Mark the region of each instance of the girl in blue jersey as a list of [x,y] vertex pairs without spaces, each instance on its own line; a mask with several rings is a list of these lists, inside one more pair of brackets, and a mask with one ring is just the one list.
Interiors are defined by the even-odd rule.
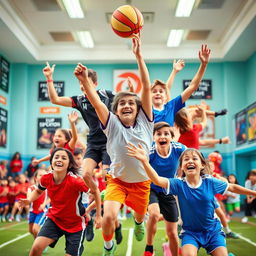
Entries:
[[[179,242],[177,230],[178,212],[176,201],[173,195],[171,194],[166,195],[161,187],[151,183],[150,195],[148,208],[149,218],[147,222],[147,243],[145,249],[144,256],[149,256],[154,255],[153,246],[154,239],[157,229],[157,223],[160,219],[160,212],[163,216],[170,247],[173,256],[177,256],[178,254]],[[173,129],[167,122],[159,122],[154,124],[154,130],[153,134],[155,143],[152,148],[149,157],[150,158],[149,162],[159,175],[168,178],[174,178],[175,176],[179,161],[179,157],[186,148],[183,144],[173,141],[174,134]]]
[[183,152],[180,158],[179,168],[182,173],[182,179],[161,177],[157,173],[151,166],[149,162],[146,154],[141,146],[137,147],[133,144],[129,144],[127,154],[141,161],[149,178],[157,185],[165,189],[166,194],[173,194],[178,196],[181,215],[183,223],[181,236],[182,242],[182,256],[196,256],[199,249],[201,247],[206,249],[208,254],[215,256],[228,256],[225,240],[225,236],[221,229],[221,225],[218,219],[214,217],[214,204],[212,203],[214,199],[214,195],[219,193],[223,194],[228,191],[235,193],[255,196],[256,192],[242,187],[236,184],[230,184],[212,177],[203,173],[209,172],[209,166],[201,153],[195,149],[188,149]]

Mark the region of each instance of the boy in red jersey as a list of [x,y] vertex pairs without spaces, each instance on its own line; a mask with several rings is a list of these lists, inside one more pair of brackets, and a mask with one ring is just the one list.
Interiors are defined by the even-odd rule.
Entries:
[[36,200],[41,195],[45,189],[47,189],[49,198],[51,199],[51,206],[48,211],[46,220],[38,234],[38,235],[34,242],[29,255],[34,256],[41,255],[43,251],[47,246],[54,247],[60,237],[65,235],[66,243],[66,255],[82,255],[83,251],[83,242],[85,233],[86,221],[85,215],[86,213],[81,201],[82,192],[87,192],[88,188],[82,178],[77,175],[78,167],[70,151],[63,148],[57,148],[52,152],[50,160],[52,171],[41,178],[41,181],[37,189],[32,192],[27,199],[20,200],[19,204],[21,208]]

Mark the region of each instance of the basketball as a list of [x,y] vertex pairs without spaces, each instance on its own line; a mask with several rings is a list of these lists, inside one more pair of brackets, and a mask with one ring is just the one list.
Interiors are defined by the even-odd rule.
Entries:
[[113,30],[118,36],[126,38],[129,38],[133,36],[133,34],[138,34],[140,30],[141,30],[144,23],[143,17],[140,11],[136,8],[132,6],[128,5],[123,5],[116,9],[113,13],[111,19],[111,25]]

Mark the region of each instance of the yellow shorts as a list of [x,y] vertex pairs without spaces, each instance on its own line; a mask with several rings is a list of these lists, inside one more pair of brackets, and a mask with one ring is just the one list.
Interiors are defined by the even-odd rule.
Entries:
[[146,214],[149,201],[150,187],[151,181],[149,180],[142,182],[134,183],[130,183],[124,182],[120,180],[117,178],[113,179],[110,175],[107,178],[107,185],[104,200],[115,201],[117,201],[130,207],[137,213],[142,215]]

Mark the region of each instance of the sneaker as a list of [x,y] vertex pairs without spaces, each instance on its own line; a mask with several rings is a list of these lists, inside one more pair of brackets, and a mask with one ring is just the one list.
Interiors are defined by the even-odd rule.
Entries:
[[237,233],[230,231],[232,232],[226,233],[226,237],[228,238],[232,238],[237,239],[239,238],[238,234],[235,234]]
[[86,229],[86,240],[89,242],[93,240],[94,238],[94,233],[93,224],[93,220],[91,219],[88,223]]
[[143,221],[141,224],[139,224],[135,223],[135,226],[134,231],[135,237],[137,241],[142,241],[144,237],[145,232],[144,223]]
[[123,238],[122,233],[122,227],[121,222],[119,226],[119,227],[115,229],[115,238],[117,245],[121,243]]
[[116,241],[113,241],[113,245],[111,249],[109,250],[104,247],[104,250],[102,256],[113,256],[117,246],[115,242]]
[[17,215],[15,219],[18,223],[19,222],[21,221],[20,215]]
[[6,222],[6,220],[5,216],[2,216],[2,222]]
[[144,252],[143,256],[154,256],[155,255],[154,251],[153,253],[149,251],[144,251]]
[[242,218],[241,221],[243,223],[247,223],[248,221],[248,216],[247,218],[246,216]]
[[8,220],[8,222],[11,222],[15,219],[13,217],[9,217]]

